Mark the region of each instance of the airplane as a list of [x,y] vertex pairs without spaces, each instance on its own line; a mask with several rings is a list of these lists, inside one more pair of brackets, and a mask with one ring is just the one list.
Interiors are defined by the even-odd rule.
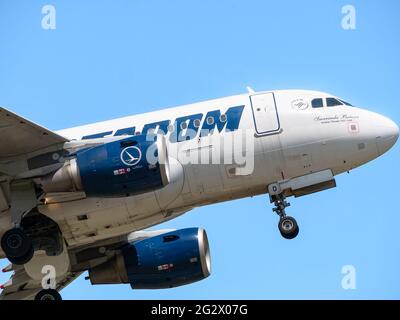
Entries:
[[175,218],[197,207],[263,194],[267,195],[278,218],[278,230],[284,239],[293,239],[300,233],[297,221],[286,213],[289,197],[299,197],[336,187],[335,176],[360,166],[386,153],[397,141],[400,129],[392,120],[377,113],[357,107],[332,94],[308,90],[281,90],[256,92],[251,90],[243,94],[56,131],[50,131],[4,108],[0,108],[0,214],[1,258],[6,258],[11,262],[2,272],[13,272],[9,281],[1,286],[1,299],[61,300],[60,291],[87,270],[91,284],[128,284],[134,289],[163,289],[185,285],[207,278],[211,273],[210,249],[206,231],[199,226],[176,230],[148,230],[154,226]]

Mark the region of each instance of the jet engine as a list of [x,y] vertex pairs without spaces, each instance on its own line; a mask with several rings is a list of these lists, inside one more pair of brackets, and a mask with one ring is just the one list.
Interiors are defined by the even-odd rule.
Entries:
[[89,270],[89,278],[92,284],[114,284],[129,283],[133,289],[160,289],[180,286],[198,281],[204,279],[210,275],[211,269],[211,264],[210,253],[207,235],[204,229],[198,228],[189,228],[170,232],[128,244],[109,261]]
[[45,192],[61,192],[84,191],[87,196],[109,197],[128,196],[158,189],[166,186],[169,182],[169,165],[165,137],[161,135],[138,135],[131,137],[95,146],[78,151],[67,160],[60,169],[41,179],[39,183]]

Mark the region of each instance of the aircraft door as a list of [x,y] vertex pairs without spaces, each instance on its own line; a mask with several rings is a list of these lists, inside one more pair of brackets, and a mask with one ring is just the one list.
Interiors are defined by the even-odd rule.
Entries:
[[250,96],[252,111],[255,127],[256,133],[259,135],[266,135],[276,133],[280,130],[280,125],[279,118],[276,105],[275,97],[273,93],[263,93]]

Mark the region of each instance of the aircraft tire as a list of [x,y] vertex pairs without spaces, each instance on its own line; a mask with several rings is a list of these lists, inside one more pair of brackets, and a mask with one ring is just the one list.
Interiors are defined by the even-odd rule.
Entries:
[[1,240],[1,246],[4,252],[11,263],[18,265],[22,265],[30,261],[33,256],[34,252],[32,242],[27,236],[23,230],[19,228],[15,228],[9,230],[5,232]]
[[282,236],[286,239],[294,239],[299,233],[299,227],[295,219],[294,218],[289,216],[285,216],[280,219],[278,226],[280,232]]
[[62,298],[58,291],[54,289],[43,289],[37,293],[34,299],[37,300],[45,301],[50,300],[58,300],[58,301],[62,300]]

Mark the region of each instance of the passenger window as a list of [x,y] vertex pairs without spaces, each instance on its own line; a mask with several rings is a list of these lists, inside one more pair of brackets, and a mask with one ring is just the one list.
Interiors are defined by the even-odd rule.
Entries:
[[319,108],[323,107],[323,100],[322,98],[319,98],[312,100],[312,107],[315,108]]
[[214,118],[211,116],[207,118],[206,121],[208,125],[213,125],[214,123]]
[[221,122],[225,123],[227,120],[227,116],[225,114],[221,114],[220,119]]
[[327,106],[330,107],[338,106],[343,105],[340,101],[334,98],[328,98],[326,99],[327,103]]
[[198,119],[195,119],[193,123],[193,125],[195,128],[199,128],[201,123],[202,122]]

